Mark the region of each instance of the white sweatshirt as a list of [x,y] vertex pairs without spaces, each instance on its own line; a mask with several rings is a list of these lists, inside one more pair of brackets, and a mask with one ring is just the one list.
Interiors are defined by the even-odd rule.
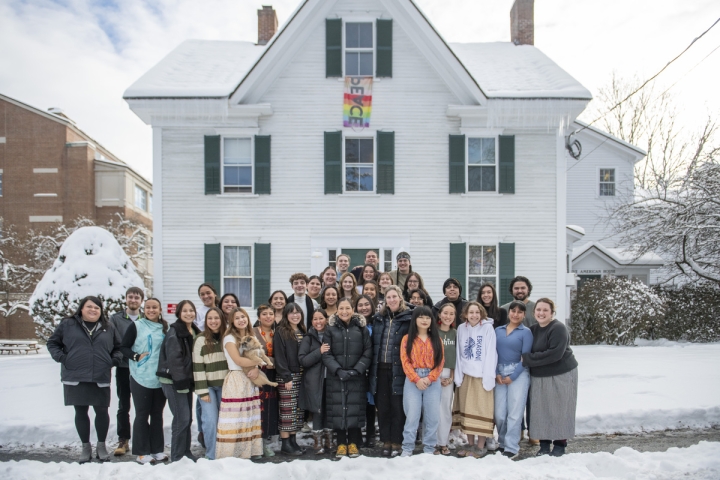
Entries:
[[487,391],[492,391],[495,385],[495,375],[498,358],[496,348],[496,339],[492,319],[481,320],[474,328],[467,321],[457,327],[456,354],[455,382],[458,387],[461,387],[465,374],[477,378],[482,378],[483,388]]

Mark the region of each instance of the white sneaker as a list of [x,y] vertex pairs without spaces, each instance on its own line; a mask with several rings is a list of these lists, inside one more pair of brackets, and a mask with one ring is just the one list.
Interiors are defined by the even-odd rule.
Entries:
[[491,437],[486,438],[485,447],[488,451],[496,451],[499,447],[498,441]]
[[151,455],[138,455],[136,458],[136,462],[142,465],[147,464],[154,464],[155,462],[155,458]]
[[408,457],[412,456],[412,452],[410,451],[403,450],[400,456],[401,457]]
[[164,462],[169,460],[169,458],[167,455],[167,454],[160,452],[162,453],[158,453],[152,454],[151,455],[155,461],[160,462]]

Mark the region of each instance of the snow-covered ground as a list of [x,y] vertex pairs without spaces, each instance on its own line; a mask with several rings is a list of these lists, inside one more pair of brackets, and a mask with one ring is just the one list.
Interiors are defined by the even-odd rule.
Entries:
[[136,480],[142,478],[177,480],[202,478],[215,480],[245,478],[260,479],[293,479],[312,480],[319,479],[374,480],[392,478],[396,480],[487,478],[498,479],[562,479],[575,480],[603,478],[608,479],[700,479],[715,480],[720,477],[720,443],[703,442],[685,449],[672,448],[665,452],[640,453],[629,448],[622,448],[613,453],[572,454],[559,458],[541,457],[514,462],[497,454],[480,460],[427,455],[390,459],[363,457],[356,459],[305,461],[275,464],[255,464],[247,460],[227,459],[209,461],[202,459],[195,465],[186,459],[170,465],[143,466],[133,463],[88,464],[84,465],[73,464],[42,463],[34,461],[7,462],[0,464],[0,478],[35,480],[39,478],[71,478],[79,480],[105,478]]

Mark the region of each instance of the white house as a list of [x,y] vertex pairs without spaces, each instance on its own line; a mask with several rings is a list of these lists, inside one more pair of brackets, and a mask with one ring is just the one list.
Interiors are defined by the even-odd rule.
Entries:
[[[124,97],[136,115],[153,127],[154,149],[155,294],[166,304],[197,298],[197,285],[207,280],[224,292],[236,292],[244,306],[265,304],[272,289],[289,289],[288,277],[296,271],[317,274],[341,251],[351,251],[353,265],[361,263],[364,250],[378,249],[384,268],[392,268],[399,250],[411,253],[413,269],[421,273],[433,298],[440,299],[443,280],[454,275],[465,285],[464,296],[473,296],[481,281],[495,281],[503,301],[508,299],[507,283],[515,274],[528,276],[534,284],[533,297],[565,298],[568,268],[566,229],[568,211],[566,135],[575,129],[575,119],[591,99],[591,93],[532,45],[523,44],[532,22],[513,22],[513,43],[446,44],[412,0],[305,0],[265,46],[244,42],[187,40],[126,90]],[[346,75],[372,78],[372,111],[368,127],[344,127],[343,108]],[[558,318],[565,318],[565,302],[559,301]]]

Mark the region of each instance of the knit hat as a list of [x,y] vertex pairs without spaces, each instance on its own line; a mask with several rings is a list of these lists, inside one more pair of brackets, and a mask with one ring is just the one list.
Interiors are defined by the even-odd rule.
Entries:
[[459,290],[461,295],[462,293],[462,286],[458,280],[454,278],[448,278],[443,284],[443,285],[442,289],[444,294],[447,287],[451,285],[455,285]]
[[409,253],[404,251],[402,251],[397,254],[396,259],[397,260],[404,259],[402,258],[410,260],[410,258],[411,258]]

